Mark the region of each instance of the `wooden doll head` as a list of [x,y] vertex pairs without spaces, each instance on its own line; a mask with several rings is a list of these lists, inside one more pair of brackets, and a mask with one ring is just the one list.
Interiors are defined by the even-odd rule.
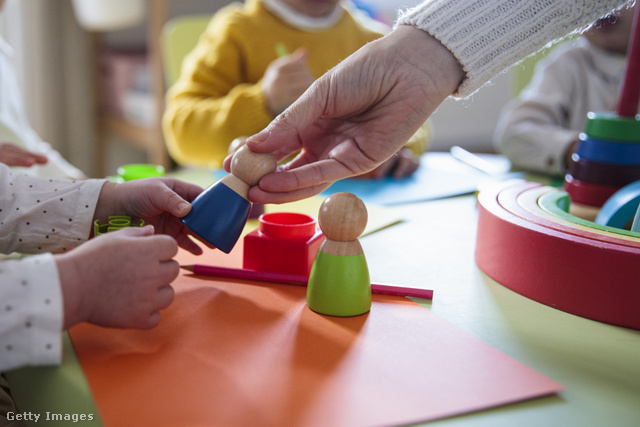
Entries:
[[257,185],[260,179],[267,174],[274,172],[277,166],[276,156],[272,153],[259,153],[251,151],[246,145],[239,148],[235,153],[231,162],[231,173],[240,179],[251,187]]
[[356,196],[350,193],[343,192],[332,195],[326,198],[320,208],[318,219],[319,225],[326,237],[331,240],[338,241],[350,241],[358,239],[366,227],[368,218],[367,210],[364,203]]

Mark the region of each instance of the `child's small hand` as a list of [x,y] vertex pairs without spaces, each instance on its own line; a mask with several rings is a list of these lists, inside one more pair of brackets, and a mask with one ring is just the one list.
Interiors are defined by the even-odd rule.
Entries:
[[283,111],[303,94],[311,85],[315,79],[309,69],[307,62],[307,55],[306,51],[302,49],[298,49],[293,54],[282,57],[275,60],[268,66],[263,77],[262,86],[267,105],[270,111],[275,117]]
[[11,143],[5,142],[0,142],[0,162],[12,167],[30,167],[37,164],[46,164],[48,160],[46,156],[32,152]]
[[156,233],[169,235],[175,239],[181,247],[195,254],[201,254],[202,250],[189,236],[194,234],[179,220],[191,211],[190,203],[203,189],[199,186],[171,178],[146,178],[118,184],[110,182],[105,183],[100,194],[93,220],[99,219],[104,223],[110,215],[126,215],[136,219],[143,219],[145,224],[154,225]]
[[179,251],[175,240],[169,236],[155,235],[152,225],[141,228],[128,228],[106,234],[91,240],[69,252],[56,257],[63,295],[64,317],[64,329],[84,321],[108,327],[132,328],[147,329],[156,326],[160,320],[159,310],[166,308],[173,300],[174,293],[170,283],[179,275],[179,264],[171,258]]

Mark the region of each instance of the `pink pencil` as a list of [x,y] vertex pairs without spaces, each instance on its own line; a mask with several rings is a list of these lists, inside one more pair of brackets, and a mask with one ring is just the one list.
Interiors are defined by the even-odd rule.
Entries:
[[[236,279],[249,280],[303,286],[307,286],[308,280],[308,276],[295,274],[273,272],[254,270],[223,267],[196,264],[190,265],[180,266],[184,269],[191,271],[195,274]],[[373,293],[429,299],[433,299],[433,290],[412,288],[391,285],[371,283],[371,288]]]

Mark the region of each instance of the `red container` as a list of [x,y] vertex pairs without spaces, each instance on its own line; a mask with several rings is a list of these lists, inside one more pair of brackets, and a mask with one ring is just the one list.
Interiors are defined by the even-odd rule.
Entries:
[[244,236],[243,268],[257,270],[308,275],[318,250],[325,237],[317,226],[316,218],[303,214],[278,212],[264,214],[259,217],[259,228]]

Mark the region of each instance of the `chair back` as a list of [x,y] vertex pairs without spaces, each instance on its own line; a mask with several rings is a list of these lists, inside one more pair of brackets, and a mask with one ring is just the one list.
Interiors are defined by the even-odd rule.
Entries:
[[182,63],[185,57],[196,45],[199,38],[205,30],[211,19],[211,15],[185,15],[168,20],[163,27],[161,38],[162,54],[166,83],[168,87],[174,84],[180,75]]

